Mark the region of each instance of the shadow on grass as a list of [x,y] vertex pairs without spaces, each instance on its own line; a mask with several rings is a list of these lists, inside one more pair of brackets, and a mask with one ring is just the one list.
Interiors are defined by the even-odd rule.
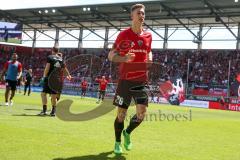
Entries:
[[30,117],[49,117],[51,116],[47,115],[42,116],[44,115],[32,114],[27,114],[23,113],[25,114],[12,114],[12,116],[17,116]]
[[30,109],[25,109],[23,110],[32,111],[42,111],[42,109],[34,109],[28,108]]
[[64,158],[56,158],[52,160],[126,160],[126,159],[123,154],[121,155],[115,155],[115,153],[113,157],[109,155],[113,154],[113,151],[111,151],[107,152],[100,153],[97,155],[88,155],[76,157]]

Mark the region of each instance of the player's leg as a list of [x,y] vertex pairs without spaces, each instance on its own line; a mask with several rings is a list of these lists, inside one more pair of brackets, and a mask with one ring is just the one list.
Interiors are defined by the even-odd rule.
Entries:
[[115,136],[115,145],[114,152],[120,154],[118,153],[122,153],[121,142],[121,135],[124,128],[124,120],[127,115],[127,110],[130,105],[132,97],[133,96],[129,95],[129,83],[126,81],[122,80],[118,82],[118,86],[116,91],[116,95],[115,95],[113,104],[117,106],[118,106],[117,114],[116,118],[114,122]]
[[9,97],[11,107],[13,104],[13,99],[15,95],[16,89],[17,88],[14,89],[13,87],[11,90],[10,99]]
[[13,104],[13,100],[12,100],[15,95],[17,85],[17,81],[11,81],[10,84],[11,91],[9,100],[10,102],[11,107]]
[[61,97],[61,93],[57,93],[56,97],[56,101],[59,101]]
[[19,85],[17,81],[16,91],[19,91],[20,93]]
[[126,150],[131,150],[132,146],[131,139],[130,141],[130,136],[131,132],[139,126],[144,119],[146,112],[148,104],[148,95],[146,91],[145,86],[144,84],[133,84],[132,89],[131,87],[131,92],[134,98],[136,105],[136,114],[132,117],[126,130],[123,131],[124,139],[124,146]]
[[127,111],[127,109],[125,108],[118,107],[117,110],[117,114],[116,118],[114,122],[115,136],[116,142],[121,142],[121,134],[124,127],[124,121],[126,117]]
[[46,115],[47,107],[47,93],[43,92],[41,92],[42,106],[42,110],[40,114],[38,115]]
[[100,103],[101,98],[102,94],[102,92],[103,91],[99,90],[99,95],[98,99],[96,103]]
[[55,116],[56,109],[57,99],[57,94],[51,94],[51,98],[52,108],[50,115],[51,116]]
[[142,104],[137,104],[136,107],[136,113],[131,119],[129,125],[126,130],[126,133],[129,134],[136,128],[137,128],[144,119],[147,109],[146,110],[147,106]]
[[100,101],[103,94],[103,93],[100,89],[99,96],[99,101]]
[[102,91],[102,102],[104,100],[105,96],[105,91]]
[[132,143],[130,137],[131,132],[141,124],[141,123],[144,119],[146,112],[146,108],[147,108],[146,106],[141,104],[137,104],[136,108],[137,112],[131,119],[129,125],[126,130],[123,131],[124,141],[124,146],[126,150],[131,150],[132,148]]
[[42,106],[42,110],[39,115],[48,115],[46,114],[47,110],[47,94],[49,93],[50,95],[51,91],[48,85],[48,80],[49,79],[45,78],[43,80],[43,89],[41,93]]
[[24,86],[24,95],[26,95],[27,89],[27,83],[25,83]]
[[31,84],[28,84],[28,96],[30,96],[31,90]]
[[117,115],[115,120],[114,123],[115,136],[115,140],[114,153],[119,154],[123,153],[122,152],[121,143],[121,135],[124,128],[124,121],[127,113],[127,109],[125,108],[118,107],[117,111]]
[[81,91],[81,99],[83,96],[83,88]]
[[21,92],[21,81],[20,78],[17,82],[17,87],[19,91],[20,94]]
[[151,102],[155,103],[153,102],[155,102],[154,99],[154,94],[152,92],[151,98]]
[[6,87],[5,94],[5,105],[8,106],[9,105],[8,100],[9,102],[10,89],[11,89],[10,86],[7,85]]
[[82,89],[81,96],[82,98],[85,97],[86,90],[84,89]]

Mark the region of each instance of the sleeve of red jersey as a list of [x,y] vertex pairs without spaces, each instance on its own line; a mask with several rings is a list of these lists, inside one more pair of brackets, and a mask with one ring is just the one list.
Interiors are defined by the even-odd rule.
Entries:
[[4,65],[4,69],[7,70],[8,68],[9,62],[6,62]]
[[95,80],[96,82],[100,82],[100,81],[97,77]]
[[21,72],[22,70],[22,64],[20,62],[18,65],[18,72]]
[[116,39],[114,43],[113,48],[120,52],[120,50],[119,45],[122,40],[123,40],[124,36],[123,32],[120,32]]

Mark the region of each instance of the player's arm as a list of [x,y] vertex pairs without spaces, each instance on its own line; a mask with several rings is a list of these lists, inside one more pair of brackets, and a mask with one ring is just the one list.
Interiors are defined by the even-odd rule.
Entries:
[[150,64],[153,60],[152,51],[150,51],[147,57],[147,62],[150,62]]
[[20,79],[22,75],[22,68],[20,72],[18,72],[17,80],[18,79]]
[[23,82],[26,82],[27,81],[26,77],[27,76],[23,77]]
[[4,68],[1,74],[0,80],[2,81],[4,76],[6,72],[6,69]]
[[148,64],[147,66],[148,70],[151,66],[153,62],[153,56],[151,48],[152,40],[152,36],[151,34],[149,41],[149,45],[147,51],[148,51],[147,58],[147,64]]
[[133,61],[134,57],[135,59],[135,54],[133,53],[128,53],[124,56],[120,56],[119,52],[115,49],[113,49],[115,48],[111,49],[108,55],[109,62],[110,61],[118,63],[125,62],[129,62]]
[[153,60],[152,52],[151,50],[147,56],[147,67],[148,69],[152,66]]
[[19,64],[18,69],[18,74],[17,79],[20,79],[22,75],[22,66],[23,65]]
[[100,82],[100,78],[96,77],[95,80],[95,81],[99,83]]
[[3,70],[1,74],[0,79],[2,81],[5,74],[8,68],[8,62],[4,64]]
[[64,70],[65,74],[66,73],[68,81],[69,79],[69,82],[72,78],[69,71],[67,67],[65,65]]
[[114,44],[113,44],[112,48],[109,53],[108,56],[109,61],[114,62],[120,63],[123,62],[127,62],[131,61],[135,58],[135,54],[131,53],[128,53],[123,56],[124,55],[120,55],[120,52],[121,48],[119,48],[119,44],[123,41],[124,41],[126,36],[128,36],[124,33],[126,32],[120,32],[120,33],[117,37]]
[[43,77],[47,77],[48,72],[49,74],[50,67],[50,63],[47,63],[45,67]]
[[127,56],[120,56],[118,51],[116,49],[112,48],[109,53],[108,56],[109,61],[116,62],[126,62],[127,60]]
[[109,76],[107,80],[107,83],[110,83],[111,79],[111,76]]

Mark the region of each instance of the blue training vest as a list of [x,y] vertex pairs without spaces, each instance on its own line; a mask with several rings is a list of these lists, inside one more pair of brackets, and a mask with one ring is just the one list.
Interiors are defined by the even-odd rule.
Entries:
[[13,61],[9,61],[8,64],[8,66],[6,78],[8,80],[17,81],[18,71],[18,66],[21,64],[17,61],[14,63],[11,62]]

